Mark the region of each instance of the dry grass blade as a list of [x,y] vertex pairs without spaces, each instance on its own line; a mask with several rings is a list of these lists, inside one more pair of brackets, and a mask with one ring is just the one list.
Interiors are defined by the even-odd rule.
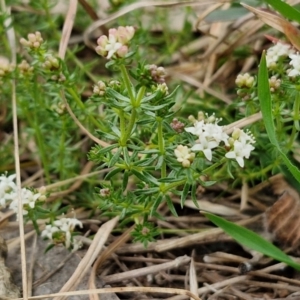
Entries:
[[[90,270],[92,265],[102,249],[104,244],[106,241],[110,233],[113,229],[117,223],[119,218],[115,217],[101,226],[94,238],[92,243],[84,257],[79,264],[77,268],[74,273],[68,281],[62,288],[55,298],[55,300],[61,300],[65,299],[65,294],[60,294],[73,289],[76,287],[84,275]],[[75,296],[75,291],[74,294]]]
[[198,286],[197,275],[195,266],[195,262],[193,256],[192,254],[192,256],[189,269],[189,275],[190,291],[194,294],[198,294],[197,289],[198,291]]
[[104,282],[108,283],[108,284],[134,278],[136,277],[143,276],[150,274],[153,274],[164,270],[168,270],[174,268],[178,268],[179,266],[187,264],[190,260],[190,257],[186,256],[181,256],[183,257],[179,257],[174,260],[169,262],[151,266],[143,268],[131,270],[131,271],[121,273],[112,275],[109,275],[102,278]]
[[77,5],[78,1],[76,0],[70,0],[69,3],[69,7],[64,24],[63,28],[62,35],[59,47],[59,56],[62,60],[65,56],[66,50],[67,50],[68,44],[72,30],[74,23],[77,9]]
[[228,134],[233,133],[231,132],[235,129],[233,128],[242,128],[249,125],[254,123],[262,119],[262,116],[261,111],[250,116],[244,118],[235,122],[230,124],[230,125],[225,126],[225,130],[224,131]]
[[[29,299],[28,298],[27,274],[26,267],[26,252],[24,232],[23,213],[23,207],[21,191],[21,178],[20,161],[19,144],[18,123],[17,110],[16,87],[16,80],[12,79],[11,83],[12,87],[12,101],[13,123],[14,149],[14,154],[16,174],[17,190],[18,204],[19,226],[21,253],[22,277],[23,296],[25,300]],[[11,61],[15,66],[17,61],[16,38],[14,30],[11,25],[12,19],[8,17],[4,22],[8,39],[10,45],[11,57]],[[6,8],[4,0],[1,0],[1,10],[10,16],[10,11]]]
[[[125,243],[130,239],[132,230],[134,229],[134,226],[133,226],[127,230],[116,240],[103,251],[94,264],[92,270],[89,280],[88,284],[90,289],[94,289],[96,288],[95,281],[97,270],[104,261],[115,252],[115,250]],[[95,300],[99,299],[97,294],[91,294],[90,297],[91,300],[93,299]]]
[[228,98],[228,97],[221,93],[216,91],[211,88],[204,86],[204,84],[192,77],[184,74],[180,74],[178,71],[178,73],[174,73],[174,77],[175,77],[196,87],[200,89],[202,89],[209,94],[221,100],[227,104],[231,104],[232,102],[232,100]]
[[37,243],[37,234],[35,234],[34,237],[32,245],[32,249],[30,259],[30,264],[28,274],[28,296],[32,296],[32,288],[33,280],[34,266],[36,261]]
[[[205,240],[215,240],[218,235],[223,234],[223,230],[219,228],[212,228],[214,229],[209,229],[189,236],[176,239],[166,240],[164,240],[164,243],[155,246],[155,251],[160,252],[167,251],[172,249],[176,249],[182,247],[193,245],[197,242]],[[255,217],[237,222],[237,224],[241,225],[245,225],[248,223],[255,222],[261,218],[261,216],[255,216]]]
[[270,11],[266,11],[262,9],[257,9],[248,5],[242,3],[243,6],[252,12],[257,16],[265,23],[275,29],[285,34],[290,41],[296,49],[300,50],[300,41],[299,37],[300,35],[300,31],[288,21],[283,18],[275,13]]
[[93,20],[98,20],[98,18],[97,14],[91,5],[85,0],[79,0],[79,2],[81,5]]
[[[182,299],[188,299],[188,297],[190,297],[195,300],[200,300],[202,299],[193,294],[189,291],[188,290],[172,288],[150,287],[118,287],[116,288],[106,288],[91,290],[87,290],[68,292],[64,292],[60,294],[54,293],[45,295],[30,297],[29,300],[49,298],[52,297],[56,297],[59,295],[66,297],[68,296],[87,295],[88,295],[96,293],[100,294],[115,293],[142,292],[140,293],[162,293],[171,294],[184,295]],[[23,300],[23,298],[17,298],[19,299],[14,299],[17,300]]]
[[193,6],[204,5],[212,2],[210,1],[201,1],[203,2],[195,1],[145,1],[141,1],[139,2],[133,3],[121,9],[115,13],[103,20],[99,20],[95,22],[86,29],[84,33],[84,37],[83,38],[86,45],[92,48],[94,48],[89,39],[89,38],[93,31],[94,31],[103,25],[116,19],[134,10],[147,7],[153,7],[157,6],[161,7],[165,7],[167,8],[173,6],[188,6],[186,5]]
[[66,108],[68,112],[74,121],[83,132],[92,140],[96,143],[104,147],[110,146],[109,145],[109,144],[101,140],[100,140],[87,130],[81,123],[77,118],[71,109],[67,101],[65,96],[64,91],[61,91],[61,96],[63,101],[66,106]]

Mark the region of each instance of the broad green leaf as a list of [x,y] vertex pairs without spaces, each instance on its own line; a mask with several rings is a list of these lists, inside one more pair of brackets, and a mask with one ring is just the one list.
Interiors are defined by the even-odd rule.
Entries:
[[298,168],[294,165],[291,162],[286,155],[281,149],[277,140],[276,135],[275,127],[273,119],[272,105],[271,94],[269,85],[268,74],[266,63],[265,53],[263,53],[260,63],[258,75],[258,97],[260,102],[261,110],[267,133],[271,143],[276,147],[284,163],[295,178],[300,182],[300,172]]
[[283,16],[291,20],[296,21],[299,23],[300,23],[300,14],[299,10],[296,9],[285,2],[284,1],[272,0],[265,0],[265,2],[269,4]]
[[238,242],[243,245],[259,252],[278,261],[283,262],[292,267],[300,271],[300,265],[295,262],[287,255],[278,248],[271,243],[262,238],[261,236],[249,230],[234,223],[228,221],[222,218],[207,212],[202,212],[209,220],[222,229],[229,235],[233,238]]

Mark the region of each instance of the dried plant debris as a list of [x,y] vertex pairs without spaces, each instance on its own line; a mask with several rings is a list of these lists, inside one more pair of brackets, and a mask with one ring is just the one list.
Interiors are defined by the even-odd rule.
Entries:
[[5,241],[0,235],[0,299],[12,298],[13,299],[17,298],[20,296],[20,292],[19,288],[15,285],[13,281],[12,276],[8,268],[6,267],[5,262],[7,255],[7,246]]

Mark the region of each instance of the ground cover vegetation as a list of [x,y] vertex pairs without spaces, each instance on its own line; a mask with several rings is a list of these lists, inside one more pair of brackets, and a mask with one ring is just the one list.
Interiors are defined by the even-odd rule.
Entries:
[[[158,299],[276,299],[297,296],[300,284],[296,270],[300,270],[296,255],[299,244],[299,160],[300,54],[299,29],[300,13],[297,1],[290,5],[280,1],[215,2],[121,1],[71,1],[67,4],[43,0],[25,3],[16,1],[1,1],[0,86],[0,204],[4,234],[16,224],[20,227],[21,258],[25,259],[25,233],[34,232],[45,241],[45,258],[56,247],[64,247],[73,253],[82,253],[82,262],[69,279],[72,289],[66,283],[51,292],[68,292],[77,286],[81,277],[90,273],[88,288],[92,298],[98,293],[114,292],[122,299]],[[100,289],[99,276],[104,283],[117,288],[109,290]],[[27,280],[23,274],[23,297],[28,298]]]

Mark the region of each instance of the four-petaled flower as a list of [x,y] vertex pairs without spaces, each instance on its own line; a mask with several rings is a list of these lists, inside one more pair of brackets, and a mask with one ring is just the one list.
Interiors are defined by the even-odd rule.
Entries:
[[[249,131],[245,132],[238,128],[234,130],[231,137],[225,132],[223,126],[217,125],[220,119],[216,119],[214,115],[210,116],[205,119],[203,118],[204,114],[200,114],[201,121],[194,121],[194,127],[185,128],[185,132],[186,131],[195,135],[199,137],[191,148],[192,151],[202,151],[207,160],[211,161],[213,156],[213,152],[212,150],[218,147],[224,142],[223,148],[230,150],[224,156],[230,159],[235,159],[241,167],[244,167],[244,158],[249,158],[251,151],[254,150],[254,145],[255,141],[252,135]],[[175,150],[175,155],[179,157],[178,151]],[[186,149],[185,155],[189,154]],[[184,155],[182,153],[182,158],[179,159],[184,159]],[[184,147],[181,144],[180,147]]]
[[104,35],[100,36],[97,41],[98,46],[95,49],[98,54],[108,59],[122,58],[125,57],[128,52],[128,45],[129,41],[133,38],[135,31],[134,26],[128,26],[124,27],[119,25],[118,29],[113,28],[109,29],[109,33],[108,37]]

